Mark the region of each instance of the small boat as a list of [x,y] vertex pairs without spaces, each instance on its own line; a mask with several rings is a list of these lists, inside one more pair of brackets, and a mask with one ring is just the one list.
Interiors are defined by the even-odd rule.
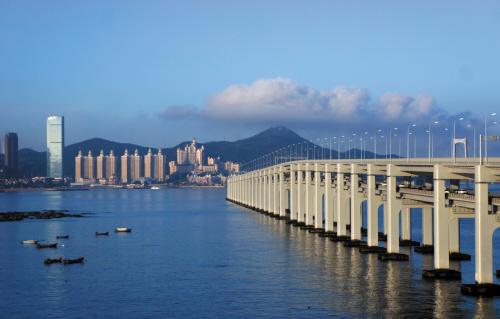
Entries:
[[97,232],[96,231],[95,236],[108,236],[109,234],[109,232]]
[[152,185],[151,190],[158,190],[161,189],[157,186],[153,186]]
[[55,239],[69,239],[69,235],[59,235],[55,237],[57,238]]
[[117,227],[115,230],[115,232],[131,232],[132,230],[131,228],[123,227]]
[[40,249],[47,248],[57,248],[58,243],[53,243],[43,244],[37,243],[36,247]]
[[23,239],[22,244],[29,245],[34,245],[38,244],[38,241],[36,240],[31,239],[29,240],[24,240]]
[[62,257],[58,258],[56,258],[50,259],[52,258],[47,258],[44,260],[44,264],[48,265],[56,263],[62,263]]
[[64,259],[63,262],[65,265],[71,264],[84,263],[84,257],[78,257],[80,258],[72,259]]

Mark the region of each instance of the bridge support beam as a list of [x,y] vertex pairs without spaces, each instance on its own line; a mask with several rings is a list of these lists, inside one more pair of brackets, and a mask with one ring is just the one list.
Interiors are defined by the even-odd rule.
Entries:
[[362,213],[361,211],[362,195],[359,191],[359,175],[357,164],[351,164],[350,188],[351,192],[350,200],[351,230],[350,228],[351,236],[351,240],[361,240]]
[[316,163],[315,166],[314,178],[315,182],[314,187],[314,227],[317,229],[323,229],[322,202],[321,179],[320,164]]
[[376,177],[373,164],[367,164],[367,199],[368,197],[367,206],[367,243],[368,247],[374,248],[374,252],[379,252],[381,251],[378,246],[378,210],[381,203],[380,198],[376,194]]
[[275,166],[273,169],[273,173],[272,177],[273,181],[273,189],[272,193],[273,197],[273,201],[272,205],[273,205],[272,213],[275,215],[279,215],[280,213],[280,198],[279,189],[278,172],[279,168]]
[[299,164],[299,169],[297,173],[297,187],[298,191],[297,193],[298,207],[297,211],[298,215],[297,219],[299,223],[304,223],[305,218],[304,217],[306,204],[305,206],[305,192],[303,178],[303,172],[301,168],[302,165]]
[[306,163],[306,170],[305,175],[306,183],[305,188],[306,192],[305,197],[306,204],[305,215],[306,213],[305,222],[306,226],[312,226],[314,225],[313,221],[314,211],[314,191],[312,185],[312,180],[310,164]]
[[297,219],[297,197],[298,193],[296,179],[296,165],[292,164],[291,163],[290,170],[290,179],[289,177],[290,183],[290,221],[296,221]]
[[334,212],[337,217],[337,236],[341,236],[346,237],[347,235],[346,225],[347,223],[347,208],[348,192],[344,188],[344,174],[342,171],[341,164],[337,164],[337,195],[336,208]]
[[325,191],[324,203],[325,219],[325,232],[333,232],[334,228],[333,227],[333,191],[331,182],[332,174],[329,168],[330,164],[325,164],[325,179],[324,183]]
[[279,170],[279,216],[282,218],[286,218],[286,209],[287,203],[286,198],[287,200],[285,185],[285,180],[284,167],[280,165]]

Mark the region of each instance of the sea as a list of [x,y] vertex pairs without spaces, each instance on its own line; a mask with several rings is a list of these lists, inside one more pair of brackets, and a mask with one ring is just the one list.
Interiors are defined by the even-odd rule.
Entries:
[[[0,223],[0,318],[358,318],[362,317],[421,318],[492,318],[500,316],[500,299],[465,296],[460,293],[460,283],[474,283],[474,221],[465,219],[461,223],[461,251],[472,255],[472,261],[451,262],[451,267],[462,272],[462,281],[435,281],[422,279],[422,270],[433,268],[433,256],[415,254],[411,248],[402,247],[401,252],[409,254],[410,260],[406,262],[380,262],[375,255],[363,255],[355,248],[348,248],[287,224],[226,201],[225,189],[119,189],[94,189],[86,191],[45,191],[0,193],[0,212],[56,209],[83,214],[82,218],[66,218],[46,220],[28,220]],[[76,258],[81,256],[85,258],[84,264],[62,265],[43,265],[44,258]],[[27,238],[59,243],[58,249],[40,249],[20,243]],[[421,241],[421,211],[412,209],[412,238]],[[500,234],[494,235],[494,268],[500,268]],[[114,233],[115,227],[130,227],[131,233]],[[110,231],[109,236],[95,236],[96,232]],[[69,235],[68,239],[55,240],[57,235]]]

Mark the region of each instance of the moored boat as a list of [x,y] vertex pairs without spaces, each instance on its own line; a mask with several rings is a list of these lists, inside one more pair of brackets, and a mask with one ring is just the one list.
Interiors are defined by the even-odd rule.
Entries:
[[84,257],[78,257],[80,258],[72,259],[64,259],[63,262],[65,265],[69,264],[84,263]]
[[55,237],[57,238],[55,239],[69,239],[69,235],[59,235]]
[[58,243],[52,243],[42,244],[38,243],[36,244],[37,248],[41,249],[46,248],[57,248]]
[[31,239],[29,240],[24,240],[23,239],[22,244],[29,245],[35,245],[39,242],[36,240]]
[[115,232],[131,232],[132,230],[131,228],[123,227],[117,227],[115,230]]
[[62,263],[62,257],[58,257],[60,258],[47,258],[44,260],[44,264],[48,265],[56,263]]
[[97,232],[96,231],[95,236],[108,236],[109,234],[109,232]]

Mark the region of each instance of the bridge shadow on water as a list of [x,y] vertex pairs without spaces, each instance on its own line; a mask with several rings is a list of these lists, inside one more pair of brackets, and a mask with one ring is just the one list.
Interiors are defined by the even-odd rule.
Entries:
[[[460,281],[443,281],[423,280],[421,270],[433,268],[433,256],[416,254],[410,247],[401,247],[401,252],[410,255],[410,262],[386,262],[378,260],[377,254],[360,254],[357,248],[344,247],[341,242],[334,242],[285,223],[241,207],[248,217],[264,230],[270,242],[270,254],[278,250],[284,250],[285,254],[278,264],[266,265],[266,267],[279,267],[284,279],[281,282],[288,290],[285,302],[292,313],[297,316],[306,309],[318,316],[375,317],[421,318],[436,317],[452,318],[470,317],[493,318],[499,301],[491,298],[475,298],[462,295],[460,291]],[[459,262],[452,262],[451,266],[459,271],[461,267]]]

